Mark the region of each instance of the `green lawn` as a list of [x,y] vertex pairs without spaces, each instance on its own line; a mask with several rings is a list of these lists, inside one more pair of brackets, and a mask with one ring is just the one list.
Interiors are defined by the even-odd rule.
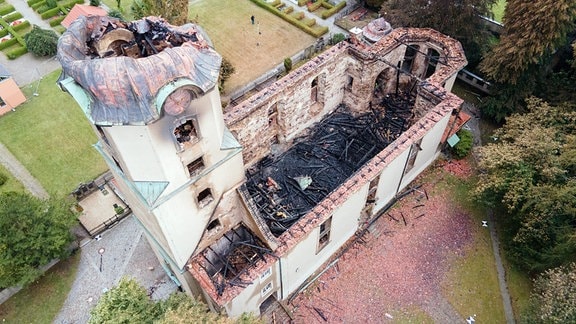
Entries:
[[[264,9],[257,6],[249,0],[220,0],[216,1],[204,0],[190,0],[189,17],[204,29],[212,41],[217,52],[230,61],[236,69],[236,73],[227,81],[225,90],[228,93],[252,81],[277,65],[282,63],[285,58],[293,55],[315,43],[315,38],[302,31]],[[249,18],[254,15],[257,24],[252,25]]]
[[4,174],[8,177],[7,182],[0,186],[0,193],[3,192],[8,192],[13,191],[20,192],[24,192],[24,187],[21,182],[16,179],[12,175],[4,166],[0,164],[0,174]]
[[469,195],[475,184],[474,180],[463,181],[452,176],[447,176],[439,185],[444,186],[452,192],[452,196],[459,205],[471,215],[474,224],[478,224],[477,228],[472,226],[473,243],[469,246],[465,256],[455,261],[444,283],[444,294],[449,301],[462,316],[469,316],[476,314],[476,320],[480,323],[505,323],[505,318],[502,299],[500,293],[499,286],[490,236],[488,229],[480,226],[482,220],[486,219],[486,211],[476,205]]
[[493,18],[495,21],[502,22],[506,5],[506,0],[499,0],[493,5],[492,10],[492,11],[494,18]]
[[60,262],[53,267],[39,280],[19,292],[4,303],[0,305],[0,318],[6,323],[51,323],[54,319],[62,307],[66,299],[75,278],[77,269],[80,259],[80,253],[77,253],[68,259]]
[[36,83],[24,88],[25,93],[29,100],[17,108],[15,112],[7,114],[0,119],[0,140],[44,187],[49,193],[59,197],[63,197],[69,194],[78,184],[92,179],[107,170],[104,161],[92,146],[97,140],[85,116],[71,96],[59,90],[55,83],[61,71],[55,71],[42,79],[37,92],[39,96],[32,96]]

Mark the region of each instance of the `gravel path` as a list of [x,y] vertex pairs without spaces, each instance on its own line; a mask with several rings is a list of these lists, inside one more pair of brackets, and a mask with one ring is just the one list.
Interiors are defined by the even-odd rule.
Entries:
[[33,195],[39,198],[44,199],[48,199],[49,195],[48,194],[36,178],[33,177],[29,172],[12,154],[1,142],[0,144],[0,162],[9,172],[13,174],[15,178],[22,182],[26,189]]
[[[176,285],[170,280],[164,271],[143,234],[142,228],[132,216],[128,216],[116,226],[103,233],[101,241],[93,240],[81,249],[81,258],[74,283],[62,308],[54,323],[65,324],[86,323],[90,316],[90,311],[97,303],[102,293],[116,285],[123,276],[133,277],[147,290],[153,299],[165,298],[177,289]],[[102,260],[98,250],[103,248]]]

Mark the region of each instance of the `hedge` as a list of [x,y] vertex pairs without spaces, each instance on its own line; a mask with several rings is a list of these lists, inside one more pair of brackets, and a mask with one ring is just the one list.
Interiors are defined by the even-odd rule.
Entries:
[[55,27],[54,28],[54,29],[57,33],[62,34],[66,31],[66,28],[64,26],[60,25],[59,25]]
[[0,4],[4,3],[6,1],[4,0],[0,0]]
[[308,18],[310,19],[305,19],[307,20],[302,22],[306,25],[306,26],[311,27],[315,25],[316,25],[316,20],[313,18]]
[[28,6],[33,7],[31,6],[39,2],[46,1],[44,0],[28,0],[27,2]]
[[18,39],[15,37],[14,37],[10,39],[2,42],[0,42],[0,50],[2,50],[6,48],[16,44],[18,43]]
[[14,21],[23,17],[21,13],[19,12],[14,12],[10,14],[3,17],[4,20],[9,23]]
[[56,7],[48,10],[44,12],[40,15],[42,19],[47,19],[56,16],[60,13],[61,10],[60,7]]
[[6,36],[8,34],[8,30],[4,29],[1,29],[0,32],[0,38]]
[[341,2],[335,6],[334,5],[331,9],[325,10],[327,11],[322,12],[321,16],[323,19],[327,19],[328,18],[334,14],[338,12],[346,6],[346,2],[344,1]]
[[296,14],[292,16],[295,19],[299,21],[303,19],[305,15],[304,14],[303,12],[297,12]]
[[322,2],[321,0],[314,3],[312,3],[308,5],[307,6],[309,12],[312,12],[316,10],[322,6],[323,0]]
[[[30,6],[31,8],[40,13],[39,10],[40,7],[45,6],[45,8],[49,8],[46,6],[46,2],[45,0],[41,0],[41,1],[35,3]],[[47,10],[48,9],[44,9],[43,11]]]
[[275,0],[272,2],[268,4],[271,6],[276,7],[281,4],[281,0]]
[[12,27],[13,31],[19,31],[24,29],[30,27],[30,22],[27,20],[19,24]]
[[60,17],[50,20],[49,24],[50,24],[51,27],[54,27],[61,24],[61,23],[65,18],[67,16],[60,16]]
[[310,0],[298,0],[298,6],[303,6]]
[[26,47],[22,46],[11,50],[6,53],[7,57],[12,60],[17,58],[27,53],[28,51]]
[[13,5],[8,5],[1,8],[0,9],[0,15],[3,16],[15,11],[15,9]]
[[262,0],[250,0],[258,6],[263,8],[282,18],[286,21],[302,30],[307,33],[317,38],[327,33],[329,29],[326,25],[320,28],[313,29],[308,26],[304,24],[299,20],[290,15],[285,14],[285,13],[278,10],[274,7],[266,3]]
[[288,6],[285,10],[284,8],[284,13],[287,14],[289,14],[293,12],[294,10],[295,9],[291,6]]

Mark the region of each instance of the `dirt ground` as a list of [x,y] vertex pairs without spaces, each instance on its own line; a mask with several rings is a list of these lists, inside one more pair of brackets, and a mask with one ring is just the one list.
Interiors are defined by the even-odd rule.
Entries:
[[[396,322],[400,317],[410,322],[433,321],[439,323],[465,322],[463,318],[459,315],[442,295],[442,282],[452,262],[464,254],[465,247],[473,240],[471,218],[451,202],[447,192],[431,188],[438,182],[439,178],[427,181],[422,187],[405,197],[371,226],[361,241],[353,245],[339,260],[336,265],[327,271],[311,286],[292,301],[295,323],[355,323]],[[472,170],[466,162],[437,162],[436,166],[441,172],[427,171],[441,176],[442,172],[448,172],[460,177],[467,177]],[[418,178],[413,185],[421,183]]]

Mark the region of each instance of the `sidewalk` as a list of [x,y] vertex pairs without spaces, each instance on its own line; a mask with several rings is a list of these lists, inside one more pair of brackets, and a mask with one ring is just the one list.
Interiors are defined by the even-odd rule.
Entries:
[[[133,216],[129,216],[112,228],[103,233],[101,240],[92,240],[80,249],[81,258],[73,285],[63,306],[54,322],[60,324],[85,323],[89,320],[90,312],[104,292],[114,287],[123,276],[132,277],[146,289],[153,299],[160,299],[165,298],[177,289],[176,285],[170,280],[157,259],[144,235],[143,230]],[[102,255],[98,252],[104,249]]]

